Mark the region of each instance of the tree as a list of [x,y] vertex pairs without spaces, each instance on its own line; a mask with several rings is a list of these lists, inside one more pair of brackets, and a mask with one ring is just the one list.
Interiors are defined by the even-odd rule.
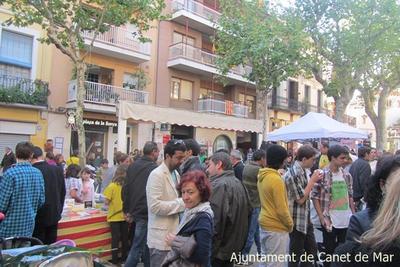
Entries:
[[352,43],[357,56],[353,62],[354,67],[360,70],[361,75],[358,88],[361,92],[365,111],[374,125],[376,133],[377,148],[381,150],[386,149],[387,139],[386,114],[387,101],[390,94],[400,86],[400,22],[397,20],[400,15],[400,5],[394,0],[360,0],[354,2],[352,9],[352,16],[351,31],[347,38],[347,42]]
[[139,35],[142,41],[146,41],[143,33],[149,29],[151,21],[160,18],[163,9],[165,5],[163,0],[54,0],[50,1],[24,0],[2,0],[0,4],[6,4],[13,13],[12,17],[5,23],[19,26],[26,26],[34,24],[41,25],[42,29],[46,32],[46,36],[40,39],[41,43],[54,44],[61,52],[69,57],[73,63],[76,71],[77,87],[76,107],[75,118],[78,135],[80,164],[85,166],[85,136],[83,124],[83,106],[85,91],[84,83],[86,69],[85,58],[88,53],[84,51],[84,43],[83,32],[92,32],[94,37],[90,44],[92,45],[99,33],[104,33],[112,26],[120,26],[127,23],[131,23],[137,27]]
[[285,12],[278,12],[278,10],[254,0],[249,1],[241,0],[232,1],[228,0],[220,0],[222,14],[218,22],[218,29],[215,41],[216,51],[218,55],[217,64],[218,68],[222,75],[226,75],[233,66],[244,65],[250,65],[253,70],[245,76],[249,81],[254,82],[257,92],[257,113],[262,116],[263,124],[263,138],[265,138],[267,133],[267,96],[274,88],[278,88],[281,83],[291,77],[297,76],[302,70],[303,62],[306,58],[306,48],[307,40],[301,29],[301,25],[294,19]]
[[304,29],[308,34],[312,41],[312,45],[310,49],[310,63],[309,67],[317,81],[323,86],[323,91],[329,96],[333,97],[335,101],[335,116],[337,120],[343,121],[343,116],[347,106],[351,100],[355,91],[359,85],[360,71],[351,64],[358,51],[353,49],[355,45],[345,41],[350,29],[349,24],[352,20],[352,6],[354,1],[332,0],[297,0],[295,12],[297,17],[302,21]]

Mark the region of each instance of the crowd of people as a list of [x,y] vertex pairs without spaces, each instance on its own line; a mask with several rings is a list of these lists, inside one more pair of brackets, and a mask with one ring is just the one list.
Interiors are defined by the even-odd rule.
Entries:
[[[309,144],[305,144],[295,151],[289,151],[277,144],[265,144],[259,150],[249,150],[246,162],[239,150],[228,151],[221,149],[206,159],[198,143],[194,139],[180,140],[175,139],[168,142],[163,149],[163,159],[159,160],[160,152],[158,144],[150,141],[145,144],[140,155],[133,158],[123,153],[116,153],[115,164],[110,168],[108,160],[102,160],[97,170],[90,166],[83,168],[79,167],[79,159],[75,153],[66,161],[27,142],[20,142],[15,149],[15,156],[8,147],[2,163],[3,175],[0,179],[0,211],[6,216],[0,223],[0,238],[15,236],[35,236],[47,244],[55,243],[57,236],[57,225],[66,199],[89,206],[94,205],[96,192],[102,195],[108,211],[107,219],[111,230],[112,263],[135,267],[142,261],[145,267],[176,266],[200,266],[209,267],[249,265],[259,261],[259,266],[356,266],[400,266],[400,195],[398,191],[400,168],[400,156],[387,153],[378,157],[376,149],[363,146],[358,148],[358,158],[354,158],[345,146],[321,143],[318,150]],[[322,233],[322,240],[318,240],[316,233]],[[251,252],[255,242],[256,253]]]

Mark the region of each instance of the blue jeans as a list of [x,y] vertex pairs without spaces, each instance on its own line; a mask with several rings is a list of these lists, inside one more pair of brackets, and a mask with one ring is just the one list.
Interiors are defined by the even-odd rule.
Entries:
[[247,255],[249,254],[254,241],[255,241],[258,253],[261,254],[261,250],[260,235],[258,219],[260,211],[260,208],[253,208],[253,209],[249,226],[248,235],[247,240],[245,246],[242,251],[242,255]]
[[147,241],[147,220],[139,219],[135,221],[135,230],[134,237],[133,239],[131,248],[129,252],[128,257],[125,263],[125,266],[134,267],[136,267],[140,260],[141,255],[143,260],[145,267],[149,267],[150,265],[149,254],[149,250],[146,243]]

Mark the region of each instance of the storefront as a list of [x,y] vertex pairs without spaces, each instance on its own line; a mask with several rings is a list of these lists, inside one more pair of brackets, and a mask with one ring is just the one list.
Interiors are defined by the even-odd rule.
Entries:
[[[84,118],[85,137],[86,155],[86,162],[95,166],[99,166],[102,159],[107,158],[111,164],[113,161],[114,149],[116,143],[117,133],[117,122],[109,120],[89,118]],[[76,150],[78,150],[78,136],[77,131],[71,130],[71,153]]]
[[[243,132],[250,133],[250,142],[252,142],[252,136],[262,132],[262,124],[261,120],[237,118],[237,117],[214,114],[201,113],[185,110],[154,106],[137,104],[121,101],[119,109],[118,126],[118,134],[123,133],[128,120],[148,122],[152,122],[154,126],[152,135],[152,139],[157,143],[161,145],[167,143],[169,139],[177,138],[181,139],[190,138],[194,138],[206,150],[209,155],[220,149],[225,149],[230,150],[237,147],[237,132]],[[118,138],[118,149],[122,149],[126,147],[123,138]]]

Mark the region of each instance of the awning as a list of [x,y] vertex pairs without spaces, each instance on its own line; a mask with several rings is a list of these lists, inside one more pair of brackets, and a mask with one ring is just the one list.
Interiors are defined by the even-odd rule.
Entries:
[[125,101],[120,101],[119,106],[119,116],[123,119],[132,119],[136,120],[156,122],[183,125],[204,128],[238,131],[262,133],[262,120],[247,119],[230,116],[226,116],[217,114],[202,113],[185,110],[141,104],[137,104]]

